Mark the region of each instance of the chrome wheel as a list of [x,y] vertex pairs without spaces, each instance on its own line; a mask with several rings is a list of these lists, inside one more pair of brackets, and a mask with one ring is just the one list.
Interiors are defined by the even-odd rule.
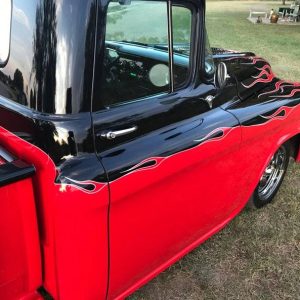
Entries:
[[267,167],[263,175],[260,180],[258,188],[258,195],[261,201],[269,201],[270,197],[275,193],[277,189],[280,185],[285,174],[287,166],[288,154],[285,146],[281,146],[277,152],[273,156],[270,163]]

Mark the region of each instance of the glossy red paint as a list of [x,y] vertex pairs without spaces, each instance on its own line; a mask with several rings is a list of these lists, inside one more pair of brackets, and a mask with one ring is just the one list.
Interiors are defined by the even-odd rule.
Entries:
[[[112,200],[111,209],[111,272],[110,299],[121,299],[128,295],[179,259],[226,225],[244,206],[258,182],[268,161],[279,145],[300,132],[300,124],[299,120],[300,106],[292,107],[283,107],[267,118],[270,120],[264,124],[239,128],[223,128],[224,136],[205,141],[196,147],[165,158],[148,158],[157,161],[155,165],[136,170],[137,166],[133,167],[128,174],[110,183]],[[105,298],[105,288],[100,295],[99,286],[106,287],[107,274],[102,266],[107,267],[107,231],[103,233],[103,228],[107,229],[102,205],[99,201],[105,194],[108,198],[107,185],[88,181],[96,187],[89,192],[70,184],[55,184],[55,166],[49,157],[39,149],[0,128],[0,143],[17,156],[26,161],[35,165],[38,171],[33,183],[38,184],[37,199],[44,207],[39,207],[39,213],[42,218],[41,235],[44,254],[45,277],[44,284],[56,299],[93,299],[93,297]],[[125,196],[131,203],[130,209],[124,215],[122,205]],[[222,175],[212,181],[213,175],[221,170]],[[264,135],[265,141],[263,146],[257,144]],[[72,292],[74,282],[78,284],[76,292]],[[80,269],[80,275],[74,275],[75,269]],[[55,268],[52,274],[50,267],[51,262]],[[37,233],[29,234],[33,237],[37,237]],[[144,234],[151,238],[143,239]],[[259,146],[260,156],[256,154]],[[163,254],[160,249],[167,249]],[[99,269],[93,269],[98,264]],[[167,179],[168,185],[163,184]],[[236,164],[237,159],[241,164]],[[89,289],[94,285],[94,290]],[[101,231],[103,235],[99,238]]]
[[36,291],[34,292],[29,295],[22,297],[21,300],[44,300],[44,298]]
[[[71,300],[80,299],[104,299],[106,294],[108,270],[108,229],[107,224],[108,194],[108,188],[106,184],[95,183],[96,193],[88,193],[73,185],[55,184],[56,170],[54,163],[46,153],[0,127],[0,144],[20,159],[35,166],[37,175],[33,179],[40,229],[40,239],[43,256],[43,285],[55,299]],[[29,234],[32,239],[38,239],[37,234]]]
[[[241,163],[247,171],[243,172],[244,186],[247,188],[245,192],[245,197],[250,197],[251,194],[256,187],[268,164],[272,157],[281,145],[300,133],[300,122],[299,118],[300,112],[300,105],[293,108],[286,107],[280,108],[268,122],[264,124],[252,126],[242,126],[243,141],[241,149],[241,152],[244,153],[245,159],[241,161]],[[278,113],[283,109],[288,113],[283,117],[277,117]],[[264,143],[260,143],[263,139]],[[247,192],[249,189],[250,193]]]
[[[280,145],[300,132],[300,124],[299,120],[300,106],[293,107],[283,107],[270,116],[265,124],[222,129],[223,135],[204,142],[198,146],[165,158],[156,157],[147,159],[131,169],[128,174],[110,183],[112,201],[110,214],[111,256],[110,299],[122,299],[151,279],[222,228],[239,213],[251,195],[270,158]],[[107,247],[107,227],[105,212],[106,207],[99,200],[108,195],[108,185],[90,181],[73,183],[92,184],[95,188],[90,192],[72,184],[55,184],[56,169],[50,158],[41,150],[0,128],[0,144],[25,161],[35,164],[38,173],[33,182],[37,185],[37,201],[43,205],[38,207],[42,222],[41,240],[45,257],[44,261],[45,275],[44,286],[58,299],[105,298],[105,289],[101,288],[101,295],[99,287],[106,287],[107,273],[103,265],[108,268]],[[156,164],[140,169],[136,168],[153,159]],[[132,204],[124,215],[123,202]],[[74,281],[77,285],[76,292],[72,292]],[[79,275],[75,274],[75,269],[80,270]],[[216,173],[221,175],[217,178],[213,177]],[[259,141],[264,138],[263,146]],[[204,138],[213,137],[213,133]],[[93,269],[96,264],[100,268]],[[260,155],[256,155],[259,148]],[[51,264],[55,267],[53,271]]]
[[35,291],[42,283],[41,261],[40,248],[35,205],[32,181],[31,179],[26,179],[0,188],[0,239],[1,243],[0,252],[0,299],[6,300],[23,299],[40,299],[38,295]]
[[[123,299],[221,229],[240,212],[249,199],[258,183],[269,161],[280,145],[284,143],[300,132],[300,105],[293,108],[283,107],[269,117],[266,123],[255,126],[246,126],[229,130],[223,138],[207,142],[194,148],[163,159],[153,158],[159,163],[143,170],[134,171],[126,176],[110,184],[112,199],[110,217],[111,262],[110,299]],[[132,203],[124,214],[124,204]],[[239,144],[241,132],[243,140]],[[230,151],[230,158],[226,150]],[[264,140],[263,146],[260,140]],[[280,115],[284,111],[284,116]]]
[[[110,299],[125,297],[144,282],[150,279],[203,241],[226,224],[234,211],[244,205],[245,201],[240,196],[241,191],[235,180],[233,169],[238,168],[235,162],[240,156],[241,128],[223,128],[224,134],[221,138],[215,138],[203,143],[196,147],[165,158],[159,161],[156,166],[135,171],[111,183],[110,236],[111,263],[110,268]],[[212,174],[221,175],[217,178]]]

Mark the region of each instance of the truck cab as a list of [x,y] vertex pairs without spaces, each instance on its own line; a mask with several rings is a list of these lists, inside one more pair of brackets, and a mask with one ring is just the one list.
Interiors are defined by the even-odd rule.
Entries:
[[[62,300],[123,299],[217,232],[241,211],[253,194],[279,145],[289,142],[293,150],[286,153],[297,157],[299,146],[299,84],[283,84],[272,72],[269,63],[251,53],[242,53],[210,47],[205,28],[205,2],[201,0],[145,0],[64,0],[3,0],[0,4],[0,283],[0,299],[53,299]],[[275,189],[263,204],[268,203],[274,195]]]

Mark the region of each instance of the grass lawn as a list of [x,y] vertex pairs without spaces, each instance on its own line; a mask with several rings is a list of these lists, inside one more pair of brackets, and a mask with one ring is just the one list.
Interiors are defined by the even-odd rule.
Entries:
[[[283,185],[274,203],[263,209],[255,211],[246,210],[221,232],[212,238],[133,295],[130,299],[264,299],[300,299],[300,165],[291,164],[289,172]],[[212,45],[232,49],[253,51],[269,60],[278,76],[290,80],[300,81],[300,27],[268,25],[255,25],[246,20],[249,8],[278,8],[279,2],[227,1],[207,2],[207,25]]]
[[280,77],[287,80],[300,81],[300,26],[292,26],[272,24],[273,25],[252,24],[247,19],[250,8],[269,11],[273,8],[279,8],[281,2],[241,1],[216,1],[212,2],[207,2],[207,26],[208,32],[212,46],[218,46],[223,48],[253,52],[267,59],[271,64],[276,74]]

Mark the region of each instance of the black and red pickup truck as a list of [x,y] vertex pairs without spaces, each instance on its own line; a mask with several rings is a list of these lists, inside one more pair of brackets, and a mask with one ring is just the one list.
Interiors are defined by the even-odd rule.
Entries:
[[300,84],[287,82],[276,77],[267,61],[253,54],[210,48],[205,29],[205,2],[201,0],[118,1],[100,0],[1,0],[0,5],[0,300],[51,299],[70,300],[123,299],[221,229],[240,212],[249,200],[255,207],[262,207],[273,199],[281,184],[291,156],[299,162],[300,124]]

